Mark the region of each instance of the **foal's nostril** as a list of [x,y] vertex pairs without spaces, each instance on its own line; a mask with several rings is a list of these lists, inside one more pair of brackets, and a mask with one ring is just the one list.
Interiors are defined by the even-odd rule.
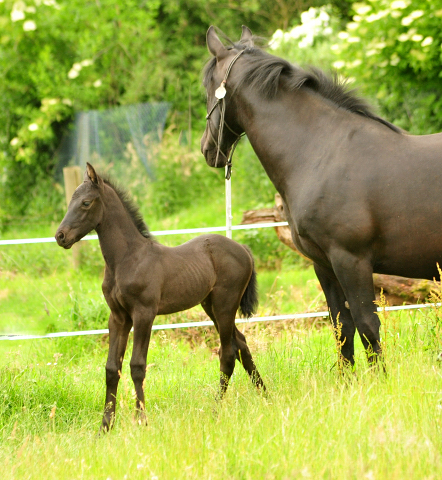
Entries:
[[58,243],[63,243],[64,239],[65,241],[65,236],[63,232],[62,231],[58,231],[60,232],[57,232],[55,237]]

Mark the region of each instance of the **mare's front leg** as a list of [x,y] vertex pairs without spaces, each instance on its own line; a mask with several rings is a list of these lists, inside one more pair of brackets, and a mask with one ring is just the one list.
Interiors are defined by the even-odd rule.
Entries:
[[146,370],[147,355],[151,334],[152,326],[157,312],[150,308],[137,308],[133,315],[134,334],[132,358],[130,362],[131,376],[134,383],[136,395],[136,409],[139,425],[147,425],[147,420],[145,412],[145,400],[143,383],[145,378]]
[[116,400],[116,395],[122,367],[123,360],[127,344],[128,336],[132,326],[132,323],[129,317],[123,314],[119,314],[112,312],[109,318],[109,348],[108,357],[106,365],[106,392],[105,409],[100,430],[106,432],[112,427],[115,420]]
[[327,303],[336,340],[339,347],[338,355],[341,355],[337,362],[353,366],[354,364],[354,337],[356,328],[350,310],[345,306],[346,298],[342,288],[336,276],[332,270],[314,263],[314,269],[326,298]]

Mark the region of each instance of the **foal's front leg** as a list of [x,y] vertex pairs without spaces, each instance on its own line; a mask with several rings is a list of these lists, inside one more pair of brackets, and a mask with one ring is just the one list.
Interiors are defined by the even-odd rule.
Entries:
[[145,412],[145,400],[143,384],[145,378],[147,355],[151,334],[152,327],[156,314],[152,309],[144,308],[138,310],[133,316],[134,334],[132,358],[130,362],[131,376],[134,383],[136,395],[136,407],[138,423],[142,425],[148,424]]
[[127,344],[128,336],[132,326],[130,318],[124,316],[120,317],[114,312],[109,316],[109,348],[108,357],[106,365],[106,392],[105,409],[100,431],[107,431],[112,427],[115,420],[116,399],[117,389],[121,372],[123,360]]

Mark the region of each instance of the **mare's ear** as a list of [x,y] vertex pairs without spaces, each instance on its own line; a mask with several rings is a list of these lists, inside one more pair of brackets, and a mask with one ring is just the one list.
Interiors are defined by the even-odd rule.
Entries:
[[84,176],[84,180],[86,181],[90,180],[94,185],[99,186],[102,180],[101,179],[96,172],[92,165],[87,162],[86,169]]
[[247,26],[243,25],[242,28],[242,32],[240,40],[241,43],[246,45],[249,47],[253,47],[254,45],[253,39],[253,35],[251,31]]
[[209,52],[219,60],[223,58],[227,53],[228,51],[220,40],[213,26],[210,26],[207,32],[206,37],[206,41]]

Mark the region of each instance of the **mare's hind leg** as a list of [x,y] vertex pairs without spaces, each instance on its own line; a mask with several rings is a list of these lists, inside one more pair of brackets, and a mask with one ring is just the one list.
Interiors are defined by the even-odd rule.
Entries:
[[330,314],[335,336],[340,348],[341,360],[348,364],[354,365],[354,337],[356,328],[350,311],[345,305],[346,299],[342,288],[338,280],[332,270],[318,265],[314,264],[315,271],[325,295]]
[[122,317],[118,319],[115,313],[111,313],[109,319],[109,346],[108,357],[106,365],[106,393],[105,408],[100,431],[108,431],[113,425],[115,419],[116,399],[117,390],[121,372],[123,360],[127,344],[128,337],[132,324],[129,318]]

